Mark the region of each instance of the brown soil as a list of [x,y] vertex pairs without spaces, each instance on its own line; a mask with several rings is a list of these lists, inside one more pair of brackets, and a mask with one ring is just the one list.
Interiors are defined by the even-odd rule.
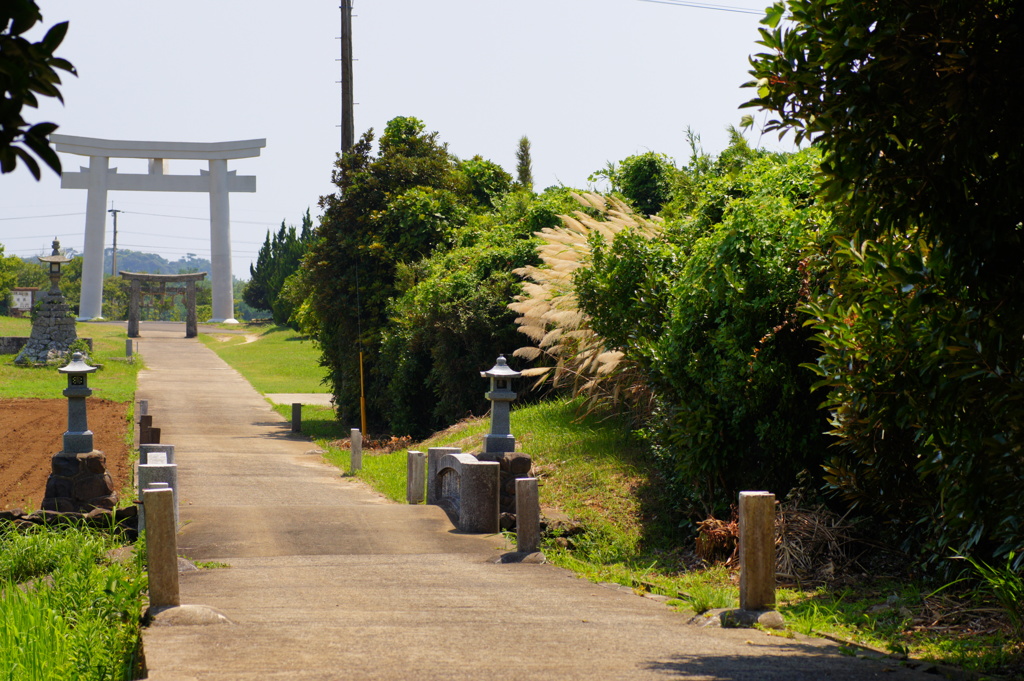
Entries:
[[[67,428],[67,399],[0,399],[0,511],[17,508],[38,509],[43,499],[52,456],[61,450],[63,445],[63,434]],[[129,449],[125,439],[129,426],[126,415],[129,404],[100,399],[88,399],[87,404],[88,427],[94,434],[94,447],[105,454],[107,469],[113,479],[115,489],[120,490],[128,483],[131,469],[128,457]]]

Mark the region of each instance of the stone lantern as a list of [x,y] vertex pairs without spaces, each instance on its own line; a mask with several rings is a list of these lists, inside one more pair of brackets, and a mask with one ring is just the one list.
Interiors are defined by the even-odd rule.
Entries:
[[51,285],[48,292],[42,296],[33,319],[31,336],[15,359],[15,364],[33,364],[50,362],[58,359],[62,362],[71,345],[77,340],[74,318],[70,316],[70,310],[58,285],[61,274],[61,267],[72,260],[60,254],[60,242],[54,238],[52,255],[37,258],[48,266]]
[[49,269],[49,276],[51,284],[49,292],[54,293],[59,290],[58,284],[61,274],[61,266],[70,262],[71,258],[61,255],[60,250],[60,242],[55,238],[52,244],[52,254],[48,256],[37,256],[40,261],[47,264]]
[[119,499],[114,491],[112,479],[105,469],[105,455],[100,451],[93,449],[93,433],[88,428],[86,408],[86,400],[93,392],[88,386],[88,375],[98,370],[84,361],[82,353],[75,352],[70,363],[57,370],[67,376],[68,385],[62,394],[68,398],[68,419],[67,430],[63,436],[63,450],[52,457],[51,468],[42,505],[43,510],[67,512],[84,512],[96,508],[113,509]]
[[63,437],[63,454],[68,455],[93,452],[93,433],[88,429],[85,399],[94,392],[88,387],[88,375],[96,371],[97,367],[90,366],[83,359],[82,353],[76,351],[72,357],[72,361],[66,366],[57,370],[67,376],[68,386],[63,392],[64,396],[68,398],[68,428]]
[[490,370],[481,372],[481,377],[490,378],[490,390],[484,396],[492,402],[491,413],[491,428],[490,433],[484,436],[483,450],[484,454],[511,452],[515,452],[515,440],[510,431],[510,403],[518,396],[511,389],[511,379],[520,377],[521,373],[508,367],[504,355],[499,355],[495,364]]

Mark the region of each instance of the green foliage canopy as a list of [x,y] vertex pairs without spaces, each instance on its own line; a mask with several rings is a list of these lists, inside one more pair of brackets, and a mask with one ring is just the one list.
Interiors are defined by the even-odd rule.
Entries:
[[1018,274],[1024,255],[1024,200],[1018,181],[1024,173],[1024,132],[1007,107],[1024,74],[1024,15],[1019,3],[1002,0],[870,3],[847,0],[795,0],[770,7],[760,43],[768,49],[751,60],[757,97],[747,104],[775,112],[766,128],[812,140],[822,151],[823,190],[835,209],[837,242],[823,253],[835,266],[830,289],[808,306],[823,354],[816,364],[833,416],[833,432],[841,438],[841,453],[830,468],[831,481],[842,494],[896,523],[917,523],[907,546],[923,544],[937,557],[947,548],[1005,555],[1024,544],[1023,409],[1020,398],[1024,371],[1024,280]]

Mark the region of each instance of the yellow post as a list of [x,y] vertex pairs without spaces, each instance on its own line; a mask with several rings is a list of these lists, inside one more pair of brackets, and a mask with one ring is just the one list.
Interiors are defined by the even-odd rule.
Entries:
[[360,370],[360,398],[361,420],[361,434],[368,437],[367,426],[365,391],[363,359],[363,353],[361,350],[359,354]]

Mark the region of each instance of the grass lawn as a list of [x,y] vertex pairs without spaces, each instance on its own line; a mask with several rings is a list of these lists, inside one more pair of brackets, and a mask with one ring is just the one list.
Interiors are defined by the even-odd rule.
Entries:
[[241,374],[261,393],[328,393],[328,388],[322,383],[326,371],[319,364],[320,352],[310,339],[287,327],[275,326],[267,327],[251,327],[251,332],[244,335],[230,334],[199,334],[199,340],[215,352]]
[[[78,338],[93,338],[93,352],[89,359],[91,365],[100,365],[101,369],[90,376],[89,387],[94,390],[94,397],[107,399],[118,402],[129,402],[133,400],[136,387],[136,375],[142,366],[141,362],[125,362],[126,328],[121,324],[78,322],[76,328]],[[52,366],[44,367],[17,366],[13,362],[15,355],[0,355],[0,398],[62,398],[62,392],[67,386],[67,379]],[[0,316],[0,336],[31,336],[31,324],[28,318],[14,318]]]

